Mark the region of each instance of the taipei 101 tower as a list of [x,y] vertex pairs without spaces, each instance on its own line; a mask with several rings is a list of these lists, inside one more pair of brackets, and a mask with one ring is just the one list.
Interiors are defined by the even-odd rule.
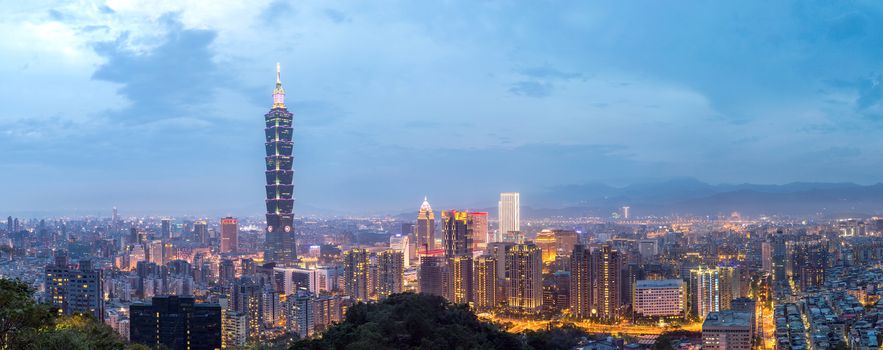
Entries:
[[292,168],[293,158],[292,154],[293,148],[292,136],[293,114],[287,110],[284,101],[285,93],[281,83],[280,67],[277,62],[276,73],[276,84],[273,94],[273,106],[265,116],[266,125],[265,129],[266,143],[266,196],[267,218],[265,249],[264,259],[265,263],[274,262],[281,266],[293,266],[297,261],[294,229],[293,224],[293,172]]

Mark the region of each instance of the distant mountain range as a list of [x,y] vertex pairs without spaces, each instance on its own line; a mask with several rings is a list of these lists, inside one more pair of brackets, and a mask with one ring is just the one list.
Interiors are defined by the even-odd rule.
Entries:
[[[558,216],[570,217],[587,216],[610,217],[613,212],[621,212],[622,206],[630,206],[631,216],[669,216],[673,215],[692,216],[728,216],[735,212],[744,216],[781,215],[823,219],[842,217],[857,217],[883,214],[883,184],[865,185],[850,183],[821,183],[797,182],[779,185],[735,184],[710,184],[691,178],[678,178],[669,180],[618,187],[597,183],[553,187],[541,192],[521,194],[522,218],[536,218]],[[496,207],[488,202],[487,207],[479,210],[489,211],[491,218],[496,218]],[[409,220],[415,218],[417,213],[408,211],[397,216]]]
[[528,204],[534,208],[558,208],[539,210],[527,210],[523,215],[539,214],[547,216],[556,212],[568,216],[579,213],[606,216],[624,206],[630,206],[632,215],[728,215],[733,212],[751,216],[765,215],[817,216],[828,217],[870,215],[883,213],[883,184],[861,185],[850,183],[819,183],[797,182],[780,185],[730,184],[713,185],[691,178],[680,178],[664,181],[617,187],[600,184],[558,186],[537,194],[528,196],[523,195],[522,204]]

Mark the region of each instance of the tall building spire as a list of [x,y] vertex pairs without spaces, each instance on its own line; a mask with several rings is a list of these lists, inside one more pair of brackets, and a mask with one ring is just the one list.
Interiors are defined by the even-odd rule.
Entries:
[[285,92],[282,86],[281,79],[281,72],[280,65],[277,61],[276,70],[276,84],[275,88],[273,92],[273,102],[274,100],[273,108],[285,108],[284,99]]

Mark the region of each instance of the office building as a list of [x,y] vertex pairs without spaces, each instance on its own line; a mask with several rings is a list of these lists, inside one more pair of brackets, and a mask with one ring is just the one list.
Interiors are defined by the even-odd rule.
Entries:
[[544,264],[549,264],[555,261],[557,256],[558,248],[556,240],[555,233],[551,230],[545,229],[538,233],[534,242],[542,251],[542,259]]
[[468,214],[471,221],[473,234],[472,235],[473,246],[472,247],[473,251],[485,250],[486,244],[491,240],[492,237],[488,237],[489,233],[489,229],[488,212],[469,212]]
[[511,232],[520,232],[520,195],[516,192],[505,192],[500,194],[500,200],[498,203],[499,217],[499,227],[495,241],[503,241],[503,237]]
[[415,238],[417,250],[420,252],[430,251],[435,249],[435,217],[427,198],[425,197],[423,202],[421,205],[418,213],[417,224],[415,231],[416,239]]
[[196,303],[193,297],[177,296],[160,296],[152,298],[151,304],[137,303],[130,305],[130,338],[131,342],[153,347],[163,346],[172,350],[211,350],[220,348],[222,344],[222,310],[219,304]]
[[220,253],[230,253],[238,251],[238,220],[232,217],[226,217],[221,219],[220,226],[221,230],[220,241],[220,245],[219,247]]
[[473,299],[476,310],[489,310],[498,306],[502,301],[498,291],[499,285],[497,275],[497,262],[495,257],[491,255],[483,255],[476,258],[473,263]]
[[348,251],[344,252],[343,256],[344,274],[344,293],[350,296],[357,301],[368,301],[371,293],[369,282],[370,275],[369,271],[370,257],[370,253],[363,249],[353,249]]
[[685,316],[686,302],[686,289],[683,281],[679,279],[672,279],[670,280],[640,280],[636,281],[633,291],[633,311],[636,317],[643,318],[682,318]]
[[752,337],[750,321],[750,315],[746,313],[732,311],[712,312],[708,314],[703,323],[702,328],[702,350],[750,350]]
[[542,252],[537,246],[531,243],[525,244],[516,244],[506,253],[506,263],[508,275],[507,288],[508,304],[512,309],[531,312],[538,311],[542,304],[543,299],[542,290]]
[[65,256],[58,255],[54,264],[45,266],[45,280],[44,285],[50,305],[60,314],[70,315],[75,314],[86,314],[91,315],[100,321],[104,321],[105,311],[105,306],[103,294],[103,274],[101,269],[94,269],[90,260],[81,260],[78,267],[70,266]]
[[161,222],[161,236],[160,234],[161,239],[166,240],[172,239],[171,238],[171,219],[162,219]]
[[208,226],[207,222],[204,220],[199,220],[195,222],[194,221],[193,236],[194,241],[204,245],[209,243],[209,239]]
[[266,178],[266,195],[267,219],[264,260],[268,262],[274,262],[281,266],[294,266],[297,262],[294,225],[293,220],[293,144],[292,140],[293,114],[287,110],[284,101],[285,93],[281,83],[280,69],[277,63],[276,78],[276,86],[273,92],[273,107],[265,116]]
[[442,255],[432,255],[426,254],[420,256],[420,267],[418,281],[420,293],[429,294],[449,298],[448,291],[448,259]]

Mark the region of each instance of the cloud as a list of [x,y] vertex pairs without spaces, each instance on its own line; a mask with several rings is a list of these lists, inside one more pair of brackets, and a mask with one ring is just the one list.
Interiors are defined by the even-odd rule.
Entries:
[[128,108],[112,113],[113,118],[121,122],[130,123],[139,123],[162,119],[187,117],[194,118],[204,117],[200,112],[211,100],[218,86],[223,86],[226,79],[214,61],[210,47],[217,34],[209,30],[184,29],[174,17],[169,16],[162,19],[167,23],[169,30],[164,43],[147,53],[139,53],[128,50],[124,44],[128,38],[125,34],[115,41],[96,44],[95,51],[107,61],[93,73],[93,79],[121,84],[119,92],[132,103]]

